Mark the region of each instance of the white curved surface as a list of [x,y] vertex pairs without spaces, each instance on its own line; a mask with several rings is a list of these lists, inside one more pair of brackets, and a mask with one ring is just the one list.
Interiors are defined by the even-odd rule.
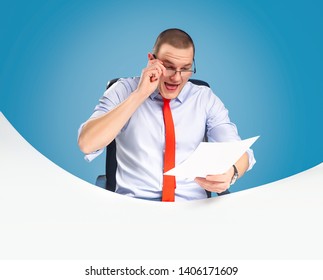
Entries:
[[323,164],[291,177],[270,184],[224,196],[201,201],[181,203],[162,203],[139,200],[118,195],[96,187],[72,175],[50,161],[27,143],[0,112],[0,259],[153,259],[323,259],[323,227],[322,223],[323,203]]

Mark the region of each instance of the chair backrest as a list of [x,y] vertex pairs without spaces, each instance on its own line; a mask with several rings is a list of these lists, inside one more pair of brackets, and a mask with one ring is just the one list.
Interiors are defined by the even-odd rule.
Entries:
[[[117,167],[116,152],[116,144],[114,139],[106,148],[106,183],[105,185],[107,190],[109,190],[115,192],[116,188],[116,171]],[[201,85],[205,86],[210,87],[208,83],[204,81],[196,79],[189,79],[191,80],[188,80],[197,85]],[[107,84],[106,89],[107,89],[113,85],[113,84],[119,80],[119,78],[118,78],[110,80]],[[211,192],[207,191],[206,192],[208,197],[211,197]],[[221,194],[225,194],[229,193],[228,191],[224,193]]]

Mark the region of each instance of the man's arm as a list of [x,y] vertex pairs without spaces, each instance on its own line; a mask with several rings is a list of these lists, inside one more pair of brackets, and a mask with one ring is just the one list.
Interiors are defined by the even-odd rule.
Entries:
[[141,93],[136,90],[123,102],[114,109],[99,117],[88,120],[83,127],[79,137],[78,142],[80,148],[83,153],[88,154],[104,147],[110,143],[114,139],[118,133],[136,110],[145,99]]
[[[204,178],[199,177],[195,178],[195,181],[202,187],[206,190],[213,192],[220,193],[221,193],[228,189],[230,186],[231,181],[234,174],[234,170],[233,165],[228,171],[223,174],[215,175],[209,175]],[[244,173],[248,170],[249,164],[249,158],[247,153],[244,153],[243,155],[235,164],[239,174],[238,178],[242,177]]]
[[98,150],[108,145],[116,136],[140,105],[148,98],[151,93],[155,91],[158,85],[159,78],[165,69],[161,62],[154,59],[150,53],[148,56],[149,60],[147,67],[143,71],[137,89],[124,101],[112,110],[99,117],[88,120],[83,127],[78,140],[79,147],[83,153],[88,154]]

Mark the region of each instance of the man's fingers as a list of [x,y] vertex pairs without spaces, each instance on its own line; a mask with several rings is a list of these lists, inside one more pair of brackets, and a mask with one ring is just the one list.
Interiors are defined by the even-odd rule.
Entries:
[[149,76],[151,82],[154,82],[158,80],[161,75],[161,72],[156,68],[152,69],[150,69],[146,71],[146,75],[148,75],[148,78]]
[[201,187],[209,191],[214,192],[220,193],[228,189],[229,185],[227,182],[218,182],[207,180],[206,178],[196,177],[195,180]]

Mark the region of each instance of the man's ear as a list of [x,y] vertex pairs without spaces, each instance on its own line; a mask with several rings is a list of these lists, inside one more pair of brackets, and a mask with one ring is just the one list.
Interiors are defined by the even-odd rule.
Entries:
[[155,58],[153,54],[152,53],[148,53],[148,60],[154,60]]

